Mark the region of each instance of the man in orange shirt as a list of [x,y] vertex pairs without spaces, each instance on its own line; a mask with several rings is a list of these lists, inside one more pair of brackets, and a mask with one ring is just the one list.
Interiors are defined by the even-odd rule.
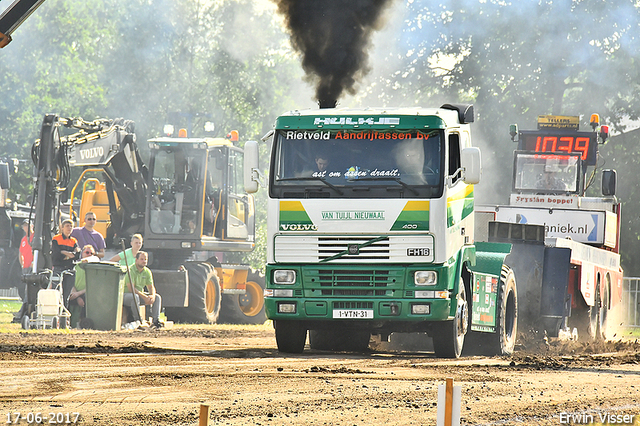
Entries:
[[[53,237],[52,242],[52,263],[54,273],[60,274],[64,271],[69,270],[73,270],[74,266],[74,261],[79,257],[80,251],[77,241],[71,234],[73,227],[73,222],[70,218],[62,221],[60,228],[61,232]],[[74,284],[74,276],[65,274],[63,280],[63,295],[66,302]]]

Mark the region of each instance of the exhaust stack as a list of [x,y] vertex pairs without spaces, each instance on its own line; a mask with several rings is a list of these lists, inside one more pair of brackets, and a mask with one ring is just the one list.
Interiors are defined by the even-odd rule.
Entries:
[[318,100],[319,109],[331,108],[335,108],[337,104],[337,100],[333,100],[322,99]]

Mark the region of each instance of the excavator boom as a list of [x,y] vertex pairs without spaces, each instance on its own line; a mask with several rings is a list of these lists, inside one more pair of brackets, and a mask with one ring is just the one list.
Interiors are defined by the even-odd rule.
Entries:
[[45,0],[15,0],[0,16],[0,48],[4,47],[12,40],[11,35]]

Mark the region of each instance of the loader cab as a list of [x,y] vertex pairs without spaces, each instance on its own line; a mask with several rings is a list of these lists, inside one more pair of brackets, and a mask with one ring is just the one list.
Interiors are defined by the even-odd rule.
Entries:
[[243,191],[243,151],[226,139],[216,138],[158,138],[149,141],[150,155],[145,241],[145,245],[162,245],[161,241],[180,241],[179,247],[197,250],[220,250],[231,249],[243,251],[252,249],[254,244],[254,198]]

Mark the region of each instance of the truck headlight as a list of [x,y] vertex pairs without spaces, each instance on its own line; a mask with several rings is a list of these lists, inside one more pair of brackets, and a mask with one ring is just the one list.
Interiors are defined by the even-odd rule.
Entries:
[[423,286],[428,285],[436,285],[438,281],[437,272],[435,271],[416,271],[414,274],[414,281],[415,285]]
[[275,270],[273,276],[274,284],[295,284],[296,280],[296,271],[292,270]]

